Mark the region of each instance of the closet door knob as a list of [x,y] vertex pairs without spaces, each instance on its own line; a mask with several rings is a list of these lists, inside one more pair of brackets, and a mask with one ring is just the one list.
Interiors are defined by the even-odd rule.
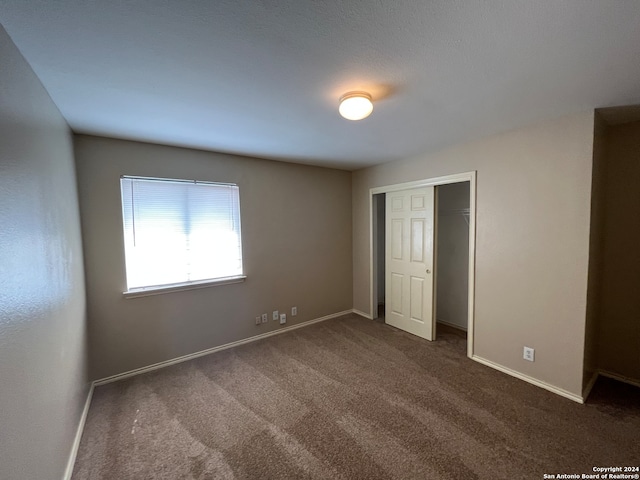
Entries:
[[429,274],[431,273],[430,269],[426,269],[426,273]]

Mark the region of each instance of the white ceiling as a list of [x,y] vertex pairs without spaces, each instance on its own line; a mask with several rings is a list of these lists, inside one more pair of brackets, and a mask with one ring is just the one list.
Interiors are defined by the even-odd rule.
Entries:
[[[602,107],[640,103],[640,0],[500,0],[325,0],[0,0],[0,21],[29,62],[74,131],[352,169],[399,159],[560,115]],[[354,89],[365,89],[374,95],[373,115],[360,122],[345,121],[336,113],[339,95]]]

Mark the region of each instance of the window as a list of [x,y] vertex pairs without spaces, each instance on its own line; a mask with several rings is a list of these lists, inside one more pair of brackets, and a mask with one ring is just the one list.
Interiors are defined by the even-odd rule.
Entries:
[[128,293],[175,287],[201,285],[212,281],[237,280],[243,278],[239,195],[238,185],[195,181],[129,177],[121,177],[121,183],[127,286]]

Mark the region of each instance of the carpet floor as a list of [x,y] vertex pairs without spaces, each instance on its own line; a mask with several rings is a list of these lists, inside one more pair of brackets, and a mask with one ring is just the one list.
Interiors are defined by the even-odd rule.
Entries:
[[436,342],[428,342],[379,322],[348,315],[96,388],[90,409],[72,479],[295,479],[542,479],[544,474],[593,474],[593,467],[640,466],[640,389],[601,379],[586,405],[581,405],[474,362],[465,356],[466,341],[458,335],[442,334]]

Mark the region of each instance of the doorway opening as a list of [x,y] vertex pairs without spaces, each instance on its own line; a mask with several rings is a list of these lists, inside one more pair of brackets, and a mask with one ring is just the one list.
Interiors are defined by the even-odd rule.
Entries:
[[374,224],[373,229],[375,236],[373,240],[373,244],[375,259],[373,276],[377,295],[374,307],[376,308],[372,312],[373,319],[381,318],[383,321],[385,312],[385,235],[386,223],[385,219],[386,193],[373,195],[373,210],[374,214],[372,220]]
[[[388,323],[385,319],[385,311],[389,309],[392,292],[386,291],[391,286],[389,275],[393,275],[391,263],[387,263],[393,249],[393,228],[389,219],[389,201],[402,191],[409,191],[423,187],[434,187],[435,192],[433,206],[433,231],[431,239],[433,243],[433,264],[421,266],[433,276],[432,286],[427,288],[426,295],[431,297],[427,301],[432,310],[428,316],[433,336],[423,336],[436,341],[438,332],[457,335],[466,338],[468,357],[473,356],[473,339],[475,272],[475,172],[460,174],[370,189],[370,217],[371,221],[370,242],[371,318]],[[413,308],[413,303],[409,299],[408,307]]]
[[436,238],[435,303],[436,335],[440,332],[453,334],[466,338],[468,329],[469,232],[469,206],[470,202],[469,181],[449,184],[440,185],[436,187]]

